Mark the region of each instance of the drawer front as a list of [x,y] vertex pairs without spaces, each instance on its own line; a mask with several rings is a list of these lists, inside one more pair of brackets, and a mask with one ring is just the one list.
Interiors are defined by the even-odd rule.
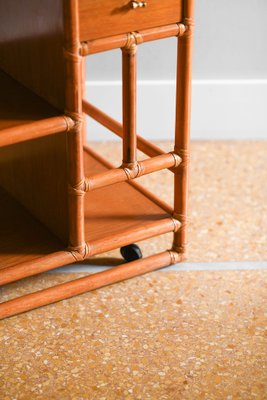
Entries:
[[180,22],[182,17],[182,4],[183,0],[146,0],[147,6],[143,7],[132,8],[132,1],[128,0],[79,0],[80,35],[80,41],[92,40],[98,38],[106,37],[115,35],[164,25],[173,23]]

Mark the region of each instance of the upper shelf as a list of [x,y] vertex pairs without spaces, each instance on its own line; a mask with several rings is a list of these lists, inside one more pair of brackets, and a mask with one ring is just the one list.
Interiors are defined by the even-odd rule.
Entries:
[[40,137],[68,131],[75,123],[40,97],[32,92],[12,78],[0,69],[0,86],[1,90],[0,101],[0,147],[6,146]]
[[53,117],[59,115],[59,111],[57,110],[42,99],[27,89],[1,70],[0,71],[0,85],[1,89],[0,102],[0,131],[4,129],[27,124],[42,119]]

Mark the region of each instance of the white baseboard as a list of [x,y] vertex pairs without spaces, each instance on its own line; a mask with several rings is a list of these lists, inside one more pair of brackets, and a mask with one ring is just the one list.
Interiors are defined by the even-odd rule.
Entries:
[[[267,139],[267,80],[194,80],[192,94],[192,114],[191,137],[196,140],[262,140]],[[137,102],[138,112],[137,129],[139,134],[152,140],[172,140],[174,136],[175,82],[168,80],[154,81],[139,81],[137,85],[138,104]],[[86,81],[86,92],[88,100],[116,119],[121,121],[121,82],[115,81],[100,81],[94,82]],[[105,128],[90,120],[88,124],[88,140],[114,140],[114,135],[107,135]]]

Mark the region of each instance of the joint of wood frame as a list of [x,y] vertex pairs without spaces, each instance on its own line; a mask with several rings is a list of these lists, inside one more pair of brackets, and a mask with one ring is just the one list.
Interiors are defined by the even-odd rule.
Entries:
[[65,116],[71,118],[73,120],[74,124],[70,130],[68,131],[72,131],[74,130],[79,131],[80,128],[83,122],[83,114],[81,113],[74,112],[69,110],[65,110]]
[[182,159],[179,155],[174,152],[169,152],[169,155],[170,153],[173,157],[174,159],[174,166],[171,168],[175,168],[177,167],[182,163]]
[[143,43],[143,39],[142,35],[138,32],[131,32],[127,34],[127,38],[126,43],[123,48],[122,46],[122,51],[123,51],[131,55],[133,55],[136,53],[137,49],[137,45]]
[[84,242],[83,244],[79,246],[75,246],[69,245],[67,249],[73,256],[76,261],[77,262],[82,261],[87,258],[88,258],[90,254],[90,250],[89,246],[87,242]]
[[179,219],[175,218],[172,216],[172,220],[174,227],[173,232],[177,232],[179,231],[181,227],[181,223]]
[[185,149],[176,149],[175,147],[174,153],[178,155],[181,160],[180,164],[179,162],[179,167],[186,168],[188,167],[190,160],[190,155],[189,150]]
[[180,227],[181,229],[185,229],[188,223],[188,218],[185,214],[181,214],[173,212],[172,216],[174,219],[179,221],[181,226]]
[[66,132],[68,132],[72,130],[75,126],[75,121],[73,119],[66,115],[63,115],[64,121],[65,119],[66,127]]
[[194,28],[194,22],[193,18],[191,18],[185,17],[183,20],[183,24],[185,25],[185,29],[186,27],[184,34],[182,35],[186,38],[192,37]]
[[175,261],[174,263],[186,261],[187,258],[187,254],[186,245],[180,246],[176,246],[174,243],[171,250],[168,250],[175,255],[173,256]]
[[77,46],[75,49],[69,49],[63,48],[63,54],[65,59],[70,61],[74,63],[79,63],[81,62],[83,57],[80,54],[80,47]]
[[121,167],[124,171],[126,175],[128,180],[134,179],[143,175],[144,171],[144,168],[142,162],[136,162],[134,163],[123,163]]
[[70,185],[69,183],[68,190],[69,194],[75,195],[78,196],[82,196],[87,192],[90,190],[90,183],[89,179],[85,178],[84,177],[81,181],[74,185]]
[[181,259],[181,255],[177,252],[172,249],[170,250],[166,250],[169,252],[170,258],[170,265],[172,265],[182,261]]
[[187,29],[186,25],[183,23],[177,23],[178,29],[177,37],[178,35],[178,37],[183,36]]
[[91,42],[89,41],[84,41],[80,43],[80,47],[79,52],[80,56],[83,57],[89,54],[90,52],[90,46]]

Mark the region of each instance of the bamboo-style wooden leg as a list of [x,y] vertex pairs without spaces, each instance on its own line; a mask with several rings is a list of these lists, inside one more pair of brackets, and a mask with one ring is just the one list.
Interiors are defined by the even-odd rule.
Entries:
[[175,188],[174,193],[174,217],[178,219],[182,225],[180,230],[174,234],[173,249],[181,255],[183,260],[186,256],[187,230],[188,189],[189,148],[190,130],[190,115],[191,93],[191,70],[192,52],[193,30],[193,0],[185,0],[184,5],[184,23],[186,26],[186,33],[178,39],[178,57],[177,80],[176,105],[175,150],[173,151],[181,157],[182,162],[176,169],[174,177],[174,182]]
[[86,255],[86,246],[84,236],[84,193],[83,186],[84,178],[83,155],[83,140],[82,123],[83,119],[82,108],[82,80],[83,60],[79,53],[79,27],[78,4],[78,0],[71,0],[64,3],[64,9],[65,17],[69,22],[65,31],[65,52],[64,50],[66,69],[66,114],[70,116],[75,122],[75,126],[70,132],[68,136],[69,172],[69,249],[74,253]]
[[122,265],[114,268],[65,283],[11,300],[0,304],[0,319],[1,319],[15,315],[46,305],[54,303],[64,299],[70,298],[76,295],[80,294],[118,282],[170,265],[177,262],[177,254],[171,251],[167,251],[162,253],[128,263]]
[[[82,94],[82,98],[85,98],[86,96],[86,62],[85,58],[82,58],[81,63],[81,82]],[[83,140],[83,144],[86,144],[87,140],[87,131],[86,114],[83,114],[82,131]]]
[[84,228],[84,197],[85,193],[83,189],[84,176],[83,169],[83,146],[82,125],[78,123],[75,128],[69,133],[68,138],[69,160],[69,233],[70,231],[69,240],[69,248],[78,252],[84,252],[85,247]]
[[127,167],[131,167],[135,165],[136,161],[136,149],[137,145],[136,132],[136,57],[137,47],[136,43],[130,43],[130,45],[122,48],[122,69],[123,91],[123,166]]

